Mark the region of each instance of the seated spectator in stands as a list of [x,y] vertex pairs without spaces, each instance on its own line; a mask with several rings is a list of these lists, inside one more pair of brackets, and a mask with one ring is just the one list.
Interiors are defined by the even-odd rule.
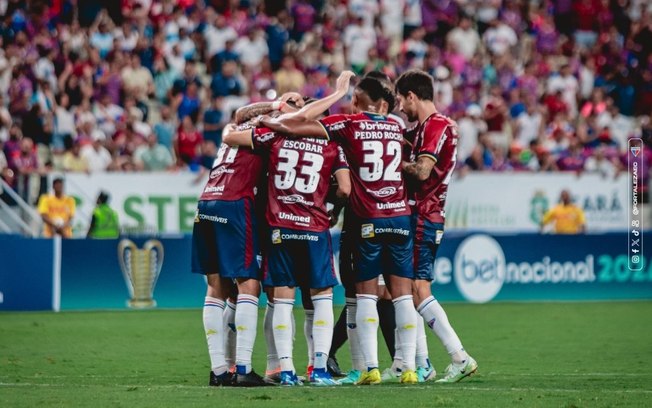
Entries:
[[76,131],[74,114],[69,110],[70,106],[70,100],[67,94],[63,93],[59,93],[56,98],[55,118],[54,125],[55,123],[52,143],[53,153],[57,154],[63,152],[64,148],[64,140],[76,138],[77,131]]
[[107,135],[112,135],[116,133],[119,122],[124,121],[124,109],[113,103],[109,94],[103,94],[100,98],[99,102],[95,104],[93,110],[96,120],[97,126]]
[[204,140],[200,146],[200,154],[198,160],[198,162],[202,168],[207,170],[211,170],[215,161],[218,149],[214,142],[211,140]]
[[248,31],[247,36],[239,38],[234,45],[233,50],[239,55],[239,59],[245,67],[254,72],[259,70],[263,59],[269,55],[269,49],[267,43],[260,28],[257,27]]
[[296,92],[302,89],[306,81],[305,76],[296,66],[294,58],[290,56],[283,57],[281,64],[281,68],[277,71],[275,75],[276,89],[279,95],[288,92]]
[[485,170],[485,163],[482,146],[477,145],[472,151],[468,158],[464,161],[464,165],[473,171],[480,171]]
[[185,93],[178,94],[174,103],[178,104],[177,111],[179,119],[180,119],[186,116],[190,116],[196,118],[199,113],[201,102],[199,96],[197,83],[193,82],[188,83]]
[[148,136],[146,145],[139,147],[134,154],[134,163],[137,170],[154,171],[161,171],[173,169],[174,161],[171,152],[168,148],[158,143],[157,135],[153,133]]
[[81,158],[86,161],[88,167],[88,171],[92,173],[100,172],[104,172],[110,169],[113,160],[111,154],[104,145],[106,138],[105,134],[100,129],[96,129],[91,132],[91,137],[92,143],[84,145],[81,149],[80,154]]
[[486,133],[487,129],[487,125],[482,118],[482,110],[478,104],[471,104],[466,108],[464,116],[458,120],[458,129],[459,137],[457,150],[458,154],[458,160],[465,161],[471,154],[474,148],[478,143],[480,133]]
[[560,153],[557,163],[559,170],[564,171],[573,171],[580,172],[583,170],[586,157],[581,144],[577,138],[572,138],[569,145],[568,149]]
[[562,190],[560,197],[560,203],[545,213],[541,222],[541,231],[543,231],[546,225],[550,223],[554,223],[554,232],[558,234],[575,234],[584,233],[586,228],[585,223],[585,216],[583,210],[572,203],[570,192],[567,190]]
[[187,165],[196,164],[199,153],[199,147],[203,140],[201,133],[196,128],[190,116],[185,116],[183,119],[176,138],[175,149],[178,162],[181,165]]
[[232,61],[228,61],[223,64],[221,72],[216,75],[214,75],[210,86],[212,93],[212,97],[238,96],[242,94],[243,87],[237,75],[237,64]]
[[176,117],[172,114],[172,110],[167,106],[162,106],[160,114],[162,118],[153,126],[153,131],[156,135],[158,139],[158,143],[171,150],[173,149],[173,141],[178,127]]
[[40,197],[38,204],[38,210],[44,222],[44,229],[43,233],[44,237],[49,238],[59,235],[64,238],[72,238],[72,222],[75,212],[76,207],[74,198],[64,194],[64,183],[62,178],[55,178],[52,184],[53,194],[45,194]]
[[224,126],[223,101],[221,97],[211,98],[211,106],[204,112],[203,119],[203,136],[204,140],[209,140],[213,142],[215,146],[220,146],[222,138],[222,129]]
[[133,96],[140,105],[147,100],[149,96],[154,94],[154,87],[153,78],[149,70],[141,65],[141,60],[139,54],[132,54],[130,58],[130,64],[122,70],[121,77],[122,77],[123,89],[126,95]]
[[64,171],[77,172],[89,172],[89,164],[85,157],[81,156],[81,148],[79,140],[75,140],[66,152],[63,157],[63,167]]
[[610,158],[606,156],[606,148],[601,146],[593,150],[592,154],[584,161],[584,172],[594,174],[598,174],[606,178],[612,178],[617,174],[618,168],[617,158]]

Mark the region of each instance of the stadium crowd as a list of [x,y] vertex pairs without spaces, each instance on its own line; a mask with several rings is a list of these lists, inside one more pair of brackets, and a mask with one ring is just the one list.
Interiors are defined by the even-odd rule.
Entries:
[[[641,135],[649,141],[652,130],[652,4],[644,0],[301,0],[279,1],[245,0],[110,0],[0,0],[0,172],[4,180],[30,198],[26,175],[43,175],[52,170],[73,172],[194,170],[211,166],[224,128],[236,108],[252,101],[269,100],[289,90],[320,98],[332,91],[337,73],[349,68],[360,74],[379,69],[394,78],[411,68],[421,68],[435,76],[436,105],[441,112],[457,120],[459,127],[458,167],[466,171],[560,171],[595,172],[611,177],[625,169],[627,138]],[[333,110],[346,111],[346,101]],[[652,161],[650,146],[643,153]]]

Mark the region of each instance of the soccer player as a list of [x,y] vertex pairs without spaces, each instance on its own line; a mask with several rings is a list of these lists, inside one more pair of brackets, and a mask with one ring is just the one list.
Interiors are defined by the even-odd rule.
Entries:
[[[257,151],[266,151],[269,157],[268,176],[268,202],[266,216],[271,232],[266,261],[265,286],[274,286],[274,340],[280,361],[282,385],[300,385],[294,366],[292,355],[292,312],[296,287],[309,288],[314,309],[312,331],[306,335],[314,341],[314,367],[310,380],[316,385],[339,385],[326,370],[333,328],[332,289],[337,283],[333,266],[329,227],[330,220],[326,207],[326,199],[332,173],[338,181],[338,197],[347,197],[350,191],[350,177],[343,150],[335,143],[322,139],[291,139],[265,128],[258,128],[252,132],[234,132],[230,126],[224,133],[225,142],[232,145],[251,145]],[[352,73],[346,71],[338,79],[336,93],[303,109],[306,115],[315,117],[323,111],[322,106],[328,107],[346,94]]]
[[376,305],[378,298],[378,277],[381,273],[388,278],[395,309],[399,336],[406,366],[401,378],[402,383],[417,383],[415,368],[416,315],[412,298],[412,237],[405,189],[400,167],[403,137],[403,133],[399,125],[379,113],[387,90],[380,81],[374,78],[363,78],[355,88],[352,103],[355,114],[329,116],[317,122],[297,113],[274,119],[263,119],[260,123],[277,131],[305,137],[323,137],[339,142],[344,150],[351,169],[352,185],[350,208],[355,217],[350,231],[355,231],[356,243],[354,254],[357,300],[356,324],[365,361],[366,369],[356,384],[376,384],[381,382],[381,375],[378,369],[377,333],[379,321]]
[[[403,74],[397,79],[395,87],[401,111],[405,113],[409,121],[418,121],[410,154],[409,160],[402,163],[403,172],[408,175],[409,202],[412,209],[412,226],[414,233],[414,259],[415,275],[414,294],[417,310],[442,343],[452,359],[452,363],[447,367],[443,378],[437,381],[447,383],[457,382],[475,372],[478,366],[475,360],[465,351],[459,338],[449,322],[446,313],[432,294],[431,285],[433,278],[435,257],[444,232],[445,213],[444,209],[447,191],[455,166],[458,137],[456,122],[438,112],[433,102],[434,94],[432,77],[422,71],[412,70]],[[427,369],[431,364],[427,361],[417,361],[418,366]]]
[[[210,385],[262,386],[267,385],[260,376],[252,370],[251,357],[256,336],[260,283],[259,246],[257,234],[257,225],[254,209],[255,189],[264,165],[263,158],[250,149],[233,147],[222,143],[199,202],[193,230],[192,253],[192,271],[206,275],[208,284],[203,313],[204,326],[211,360]],[[225,358],[225,328],[223,314],[232,279],[236,279],[238,290],[234,321],[236,329],[236,376],[231,376]]]

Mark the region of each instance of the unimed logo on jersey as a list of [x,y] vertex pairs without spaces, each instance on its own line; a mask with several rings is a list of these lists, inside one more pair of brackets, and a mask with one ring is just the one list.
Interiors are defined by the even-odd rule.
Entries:
[[500,291],[505,280],[506,272],[506,264],[505,255],[499,243],[491,237],[487,235],[480,234],[469,237],[460,244],[455,255],[455,282],[462,295],[472,303],[484,303],[493,299]]

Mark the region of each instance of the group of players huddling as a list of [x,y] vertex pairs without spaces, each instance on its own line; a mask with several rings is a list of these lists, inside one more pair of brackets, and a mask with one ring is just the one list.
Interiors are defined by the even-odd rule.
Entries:
[[[457,134],[455,122],[438,113],[433,102],[433,79],[422,71],[407,71],[393,83],[379,72],[363,77],[353,89],[351,114],[326,115],[329,107],[348,93],[353,73],[347,71],[339,76],[334,93],[318,101],[306,100],[296,93],[285,94],[280,101],[249,105],[236,112],[235,123],[224,128],[223,141],[198,205],[193,234],[193,271],[206,275],[208,286],[202,315],[211,363],[210,386],[302,385],[293,363],[294,321],[292,311],[297,287],[301,288],[306,316],[304,327],[309,351],[309,371],[305,381],[320,386],[377,384],[388,379],[408,384],[435,379],[435,371],[428,358],[425,330],[427,324],[441,341],[452,360],[439,382],[456,382],[478,370],[476,361],[467,354],[441,306],[431,293],[435,256],[444,232],[444,207],[447,190],[455,165]],[[346,292],[346,327],[353,366],[347,377],[336,381],[327,368],[334,327],[332,287],[337,284],[329,226],[343,206],[345,210],[341,242],[340,277]],[[380,319],[376,303],[383,295],[391,297],[395,321],[394,364],[382,374],[379,370],[377,335]],[[265,378],[252,371],[252,356],[258,318],[258,300],[261,282],[269,297],[264,322],[268,358]],[[396,105],[416,127],[406,133],[400,121],[388,116]],[[327,201],[334,205],[333,211],[327,211]]]

